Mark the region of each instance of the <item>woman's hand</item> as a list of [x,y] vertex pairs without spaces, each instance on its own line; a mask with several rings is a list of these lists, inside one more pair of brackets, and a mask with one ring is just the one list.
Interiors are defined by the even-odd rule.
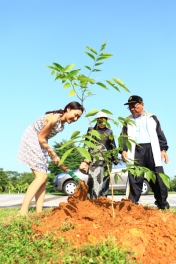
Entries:
[[49,149],[48,152],[48,154],[56,166],[57,165],[58,165],[60,161],[60,159],[55,152],[51,149]]
[[56,155],[52,157],[52,161],[53,161],[55,165],[58,165],[60,161],[60,158]]

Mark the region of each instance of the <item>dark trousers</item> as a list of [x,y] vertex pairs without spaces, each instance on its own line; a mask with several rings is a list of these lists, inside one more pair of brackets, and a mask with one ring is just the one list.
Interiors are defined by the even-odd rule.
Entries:
[[[156,177],[156,182],[150,181],[149,183],[154,193],[154,196],[156,200],[156,205],[161,209],[169,208],[169,204],[167,201],[168,194],[168,190],[164,183],[159,175],[159,173],[164,173],[163,167],[162,166],[158,167],[155,167],[155,165],[152,151],[151,144],[147,143],[148,144],[140,144],[140,147],[138,146],[135,147],[135,155],[134,159],[136,160],[135,165],[143,166],[149,169],[155,173]],[[129,191],[127,194],[127,198],[131,200],[133,203],[137,203],[139,201],[143,187],[144,175],[134,177],[130,172],[128,172],[129,188],[130,186]]]

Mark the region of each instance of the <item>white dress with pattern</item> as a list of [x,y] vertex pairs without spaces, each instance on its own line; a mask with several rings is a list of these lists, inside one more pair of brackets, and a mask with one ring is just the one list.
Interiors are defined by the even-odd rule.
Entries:
[[[39,118],[26,129],[22,137],[18,153],[18,157],[17,159],[18,161],[34,170],[46,173],[48,168],[48,153],[39,143],[38,139],[38,135],[43,127],[44,125],[44,120],[46,116],[44,115]],[[50,132],[46,139],[47,141],[50,137],[51,138],[64,129],[64,127],[60,120],[60,116],[58,113],[58,120],[55,126]]]

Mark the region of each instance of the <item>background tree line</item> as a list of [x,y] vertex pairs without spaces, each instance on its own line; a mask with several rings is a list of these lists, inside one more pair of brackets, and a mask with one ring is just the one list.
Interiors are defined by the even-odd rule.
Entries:
[[[0,170],[0,193],[25,193],[29,185],[33,180],[33,173],[25,172],[21,173],[14,171],[4,171],[1,167]],[[53,186],[53,182],[56,175],[62,172],[62,169],[54,164],[54,163],[50,161],[49,164],[49,171],[47,181],[46,193],[54,193],[55,191]],[[77,169],[79,166],[82,160],[81,154],[77,151],[76,147],[66,159],[64,163],[68,168],[73,169]],[[59,157],[62,157],[65,152],[69,149],[75,147],[74,143],[60,150],[59,148],[67,142],[64,139],[63,141],[59,143],[55,142],[53,148]],[[170,191],[176,191],[176,174],[173,179],[170,182]]]
[[[34,178],[33,173],[27,172],[20,173],[16,171],[4,171],[1,167],[0,169],[0,193],[22,193],[26,192],[27,189],[30,184],[33,180]],[[52,162],[50,160],[49,165],[49,171],[47,181],[46,193],[54,193],[55,191],[53,186],[54,186],[53,182],[56,175],[62,172],[63,172],[61,168],[57,166]],[[78,168],[82,160],[81,154],[77,151],[76,147],[75,149],[67,158],[64,163],[67,166],[71,169],[75,169]],[[53,148],[59,157],[62,157],[65,151],[75,146],[74,144],[70,145],[67,147],[63,149],[59,150],[59,149],[62,145],[66,143],[65,139],[63,141],[59,143],[55,142]]]

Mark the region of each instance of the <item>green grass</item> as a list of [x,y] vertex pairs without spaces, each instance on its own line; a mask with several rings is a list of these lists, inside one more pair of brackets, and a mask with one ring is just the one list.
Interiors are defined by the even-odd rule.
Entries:
[[[53,236],[49,236],[44,234],[39,235],[34,233],[31,227],[33,223],[39,223],[39,219],[33,210],[30,210],[29,214],[30,218],[28,219],[21,217],[16,217],[17,209],[0,209],[0,263],[7,264],[24,264],[28,263],[39,264],[49,264],[53,263],[66,264],[86,264],[90,263],[97,264],[117,264],[115,263],[124,264],[128,264],[133,263],[133,255],[129,251],[120,249],[113,237],[94,246],[88,245],[79,249],[70,249],[71,243],[66,242],[61,236],[57,240],[54,235],[54,229],[53,232]],[[62,226],[63,232],[75,227],[69,222]],[[44,212],[45,215],[49,214],[51,209],[45,209]]]

